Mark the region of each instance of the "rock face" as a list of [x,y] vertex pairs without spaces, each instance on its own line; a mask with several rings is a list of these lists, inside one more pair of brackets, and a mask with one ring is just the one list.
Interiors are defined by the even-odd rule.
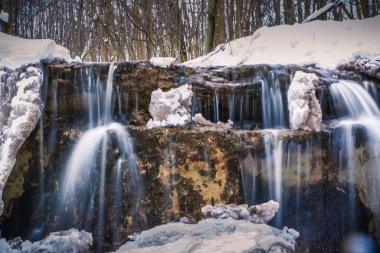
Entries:
[[288,252],[295,252],[295,239],[293,236],[297,233],[289,233],[287,229],[281,230],[262,224],[253,224],[245,221],[228,218],[223,220],[213,219],[205,219],[196,224],[189,224],[177,223],[159,226],[144,232],[137,236],[135,241],[128,243],[117,251],[118,253],[131,252],[213,252]]
[[147,128],[164,127],[184,126],[191,122],[191,112],[190,107],[193,93],[192,92],[192,87],[186,84],[180,87],[164,92],[160,89],[153,91],[151,97],[151,101],[149,107],[149,111],[153,119],[148,120]]
[[314,74],[310,74],[299,71],[297,71],[294,76],[291,84],[288,91],[288,99],[290,128],[295,130],[300,129],[311,131],[320,131],[322,126],[322,111],[318,100],[316,96],[316,89],[319,82],[319,78]]
[[264,223],[268,223],[275,215],[279,208],[279,204],[277,202],[270,200],[272,201],[258,205],[254,205],[249,207],[246,204],[242,205],[232,205],[218,204],[214,206],[210,205],[206,205],[205,207],[202,207],[201,211],[204,217],[209,218],[216,218],[223,219],[231,217],[236,220],[243,219],[257,224]]
[[[34,67],[29,67],[17,77],[16,77],[14,72],[9,74],[5,73],[0,74],[1,83],[0,81],[1,89],[5,91],[5,96],[7,96],[1,106],[1,115],[0,122],[2,122],[0,136],[0,196],[2,196],[4,186],[16,162],[16,156],[19,149],[24,141],[35,127],[39,119],[41,113],[40,104],[40,95],[39,91],[41,83],[41,70]],[[17,87],[16,95],[12,96],[13,86]],[[0,215],[3,211],[3,202],[1,199],[0,206]],[[11,97],[10,105],[6,103],[9,102]]]

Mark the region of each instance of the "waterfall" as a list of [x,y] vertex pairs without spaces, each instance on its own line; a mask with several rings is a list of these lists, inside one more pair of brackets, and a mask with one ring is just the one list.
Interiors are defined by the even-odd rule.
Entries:
[[[134,151],[132,139],[125,127],[119,123],[112,121],[114,100],[113,97],[113,77],[116,66],[112,63],[109,68],[105,92],[98,78],[93,84],[93,79],[89,77],[86,95],[89,112],[89,129],[82,134],[74,147],[67,164],[63,179],[62,190],[64,204],[67,206],[78,204],[82,206],[80,215],[83,220],[87,220],[92,219],[86,215],[93,215],[96,210],[92,210],[97,207],[97,223],[98,251],[102,250],[103,235],[105,228],[105,210],[106,200],[105,196],[108,180],[106,175],[106,171],[109,167],[108,153],[111,151],[107,148],[110,141],[116,138],[116,143],[119,155],[118,154],[117,162],[114,166],[116,171],[112,184],[117,187],[112,201],[116,208],[115,213],[120,214],[121,203],[122,171],[125,163],[128,166],[131,179],[137,185],[134,196],[136,198],[140,189],[138,189],[141,183],[140,176],[136,163],[136,157]],[[112,240],[116,240],[118,228],[114,228],[112,235]],[[120,101],[120,94],[117,89],[118,109],[121,110]],[[96,126],[94,119],[94,115],[98,115],[98,122]],[[101,109],[101,101],[104,102]],[[97,164],[97,158],[101,159]],[[94,196],[98,196],[97,201]],[[120,220],[117,216],[115,220]],[[86,195],[89,199],[85,200]]]
[[[378,189],[380,182],[377,163],[376,160],[380,159],[380,155],[379,151],[380,145],[380,133],[378,129],[380,126],[380,111],[375,100],[378,99],[374,90],[364,83],[364,87],[358,83],[351,81],[342,80],[333,84],[329,88],[338,118],[337,128],[334,132],[333,137],[339,151],[339,168],[340,172],[339,179],[342,180],[346,178],[351,184],[348,195],[348,200],[350,211],[350,220],[354,222],[356,209],[354,207],[356,176],[358,172],[356,168],[357,164],[356,144],[362,137],[367,143],[371,158],[368,167],[368,173],[375,175],[375,178],[368,178],[366,182],[375,184],[374,188]],[[376,201],[370,201],[372,205],[377,205],[377,211],[380,206]],[[359,137],[359,133],[364,131],[364,136]]]

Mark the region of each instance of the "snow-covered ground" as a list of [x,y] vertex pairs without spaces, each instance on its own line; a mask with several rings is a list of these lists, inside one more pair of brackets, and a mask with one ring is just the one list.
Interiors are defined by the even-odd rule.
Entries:
[[347,62],[351,60],[359,55],[363,58],[375,60],[380,60],[380,16],[375,17],[362,20],[350,20],[341,22],[335,21],[315,21],[303,24],[285,25],[270,27],[263,27],[258,30],[251,36],[241,38],[219,46],[212,52],[206,55],[184,63],[184,65],[191,66],[228,66],[262,64],[297,64],[301,65],[312,64],[316,64],[317,67],[329,69],[334,69],[340,64]]
[[13,70],[23,66],[27,66],[29,64],[38,63],[42,60],[49,59],[61,59],[71,63],[72,60],[69,50],[62,46],[56,44],[53,40],[47,39],[38,39],[32,40],[28,39],[24,39],[6,34],[0,32],[0,69],[6,67]]
[[149,60],[154,66],[163,67],[168,67],[172,64],[175,63],[176,59],[177,58],[169,57],[153,57]]
[[203,253],[211,252],[294,252],[296,243],[295,240],[299,235],[296,231],[287,229],[286,227],[282,230],[277,229],[264,224],[255,224],[242,220],[235,220],[231,218],[221,220],[219,219],[205,219],[196,224],[191,224],[175,223],[159,226],[143,232],[137,236],[135,241],[129,242],[118,250],[117,253],[130,253],[137,252],[141,253],[148,252],[170,252],[174,253],[191,252]]
[[43,240],[32,243],[28,241],[16,240],[12,240],[12,242],[8,242],[4,239],[0,239],[0,252],[5,253],[30,253],[43,252],[66,253],[68,252],[73,253],[88,253],[93,242],[93,239],[91,234],[83,230],[79,231],[76,229],[70,229],[70,230],[51,233],[45,238]]

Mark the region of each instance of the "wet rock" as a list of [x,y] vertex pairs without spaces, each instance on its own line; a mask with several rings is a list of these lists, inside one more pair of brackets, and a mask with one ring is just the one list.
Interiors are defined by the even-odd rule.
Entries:
[[355,71],[368,76],[371,77],[375,78],[380,81],[380,59],[371,59],[360,57],[353,57],[355,58],[345,63],[340,64],[337,69],[344,70]]

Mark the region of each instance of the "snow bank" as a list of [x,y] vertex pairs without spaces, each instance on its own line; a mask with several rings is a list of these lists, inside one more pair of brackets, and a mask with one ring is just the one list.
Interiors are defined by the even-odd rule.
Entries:
[[6,67],[13,70],[26,65],[40,62],[41,60],[50,59],[61,59],[70,62],[72,61],[69,50],[64,47],[57,45],[53,40],[45,39],[36,39],[30,40],[12,36],[0,32],[0,69]]
[[77,229],[69,229],[71,230],[51,233],[43,240],[32,243],[28,241],[23,242],[20,239],[17,245],[13,243],[8,242],[4,239],[0,239],[0,252],[9,253],[24,253],[47,252],[64,253],[68,252],[73,253],[85,253],[89,252],[93,239],[91,234],[83,230],[79,232]]
[[[41,113],[40,102],[40,96],[39,92],[42,76],[42,72],[38,69],[30,66],[26,71],[18,75],[18,71],[1,72],[0,85],[0,96],[1,100],[0,105],[0,176],[0,198],[2,195],[3,189],[16,161],[17,151],[36,125]],[[0,199],[0,215],[3,210],[3,201]]]
[[380,54],[380,16],[375,17],[362,20],[350,20],[341,22],[333,21],[314,21],[306,24],[284,25],[272,27],[263,27],[259,29],[251,36],[241,38],[219,46],[213,52],[183,64],[190,66],[233,66],[242,64],[246,65],[253,64],[297,64],[301,65],[308,64],[315,64],[320,68],[334,69],[342,62],[347,62],[355,55],[360,55],[369,59],[373,59]]
[[175,223],[166,225],[162,225],[143,232],[137,236],[135,241],[129,242],[123,246],[116,252],[121,253],[130,253],[137,252],[141,253],[148,252],[170,252],[174,253],[185,252],[208,252],[294,252],[296,243],[294,237],[299,233],[294,230],[290,230],[286,228],[282,230],[277,229],[264,224],[254,224],[241,220],[236,220],[229,218],[224,220],[212,219],[206,219],[196,224],[191,224]]
[[246,204],[240,205],[232,205],[218,204],[214,206],[210,205],[205,205],[207,206],[201,208],[201,211],[204,217],[209,218],[215,218],[219,219],[232,218],[236,220],[243,219],[257,224],[264,223],[268,223],[275,215],[279,208],[279,204],[272,200],[268,202],[258,205],[254,205],[250,207]]
[[152,57],[149,61],[155,66],[164,67],[168,67],[176,61],[176,58],[170,57]]
[[320,131],[322,126],[322,111],[318,99],[317,99],[315,91],[318,86],[319,82],[319,78],[315,74],[311,74],[300,71],[297,71],[294,76],[288,91],[288,101],[289,115],[290,125],[291,129],[301,129],[311,131]]
[[147,126],[148,128],[182,126],[189,124],[191,121],[191,112],[190,107],[193,93],[192,90],[192,86],[186,84],[180,87],[164,92],[160,89],[153,91],[151,97],[151,101],[149,107],[149,111],[153,119],[148,120]]
[[9,16],[9,14],[8,13],[3,11],[4,10],[1,10],[0,15],[0,20],[4,22],[8,22]]

